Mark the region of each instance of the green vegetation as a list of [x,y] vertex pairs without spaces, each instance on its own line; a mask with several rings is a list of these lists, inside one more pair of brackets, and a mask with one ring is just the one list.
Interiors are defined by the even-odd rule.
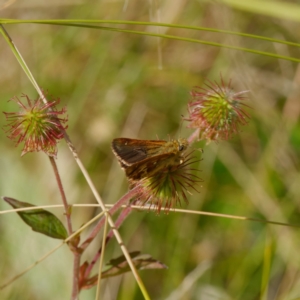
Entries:
[[[252,219],[266,220],[300,226],[300,178],[299,174],[300,132],[299,114],[300,110],[299,44],[300,38],[299,21],[291,11],[300,9],[297,1],[264,1],[264,6],[260,9],[260,1],[245,1],[249,6],[238,6],[235,1],[86,1],[63,4],[32,0],[24,2],[18,1],[2,9],[2,18],[18,20],[26,19],[45,20],[45,24],[9,24],[1,19],[39,85],[50,95],[61,100],[60,106],[67,106],[69,134],[100,195],[105,203],[114,203],[128,190],[128,183],[111,150],[111,141],[118,137],[145,139],[188,137],[192,132],[181,119],[181,115],[187,116],[187,105],[191,98],[189,94],[193,87],[203,85],[204,80],[219,81],[221,75],[225,82],[231,81],[235,91],[249,90],[248,97],[251,119],[238,135],[228,141],[211,142],[208,146],[197,142],[193,147],[203,148],[204,153],[195,152],[204,159],[195,166],[201,170],[200,176],[204,181],[199,187],[200,192],[188,197],[189,206],[183,202],[181,208],[251,218],[247,220],[174,212],[157,215],[151,212],[137,211],[132,213],[119,230],[128,250],[146,252],[166,265],[169,269],[147,270],[139,272],[152,299],[193,299],[294,300],[300,298],[299,271],[299,228],[258,222]],[[44,153],[30,153],[21,158],[21,147],[16,148],[3,131],[0,137],[0,194],[39,206],[60,204],[60,197],[50,165]],[[0,215],[0,240],[0,285],[25,269],[57,245],[57,241],[35,233],[25,226],[15,212]],[[68,247],[63,247],[22,277],[0,292],[1,299],[69,299],[72,281],[72,261]],[[8,99],[25,93],[36,99],[37,94],[5,40],[1,35],[0,61],[1,111],[12,111],[16,105]],[[96,202],[64,141],[59,144],[57,163],[68,200],[72,204],[91,204]],[[142,295],[131,273],[117,277],[104,279],[102,285],[103,299],[142,299]],[[101,211],[92,207],[72,207],[73,227],[77,229]],[[224,30],[280,40],[284,43],[225,33],[190,28],[159,27],[142,23],[147,21]],[[86,24],[88,28],[76,26],[75,19],[86,20],[120,20],[137,22],[132,24]],[[107,244],[104,262],[122,254],[116,241]],[[95,299],[95,288],[81,293],[81,299]],[[94,253],[101,243],[100,237],[83,259],[90,260],[89,253]],[[65,223],[62,207],[50,210]],[[10,209],[4,201],[0,201],[0,210]],[[59,18],[59,26],[49,24]],[[5,123],[4,115],[0,120],[1,128]],[[193,40],[204,40],[207,44],[198,43]],[[128,31],[138,31],[147,35],[136,34]],[[164,37],[150,36],[150,32]],[[171,35],[186,40],[172,39]],[[64,25],[62,20],[72,20]],[[123,29],[115,32],[112,28]]]

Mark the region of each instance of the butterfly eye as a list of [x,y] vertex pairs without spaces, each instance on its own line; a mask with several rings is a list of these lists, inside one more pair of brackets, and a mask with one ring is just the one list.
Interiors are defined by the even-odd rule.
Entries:
[[184,149],[184,145],[179,145],[179,151],[183,151]]

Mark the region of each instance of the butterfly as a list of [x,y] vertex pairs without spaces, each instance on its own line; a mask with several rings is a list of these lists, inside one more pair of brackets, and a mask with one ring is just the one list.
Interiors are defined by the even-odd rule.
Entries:
[[177,167],[183,163],[185,158],[184,155],[185,151],[188,147],[189,143],[186,139],[182,138],[175,140],[168,141],[162,140],[142,140],[126,138],[117,138],[112,141],[112,149],[121,166],[125,171],[127,178],[131,181],[136,181],[146,177],[151,177],[161,172],[165,172]]

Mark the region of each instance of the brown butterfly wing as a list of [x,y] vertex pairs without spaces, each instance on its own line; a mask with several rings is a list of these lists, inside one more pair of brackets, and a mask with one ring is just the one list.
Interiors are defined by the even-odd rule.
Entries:
[[112,148],[122,167],[125,170],[127,178],[132,181],[139,180],[145,177],[150,177],[154,175],[158,175],[160,172],[164,172],[169,169],[180,165],[183,161],[183,151],[188,147],[188,143],[185,139],[169,141],[169,142],[162,140],[142,140],[123,138],[118,138],[113,140],[112,144]]
[[131,180],[139,180],[145,177],[150,177],[154,175],[158,174],[163,171],[167,168],[177,165],[179,165],[181,162],[177,154],[173,153],[164,153],[166,154],[155,155],[157,156],[150,157],[142,161],[129,166],[123,166],[124,169],[127,177]]
[[112,148],[114,153],[120,162],[122,167],[129,166],[142,161],[152,156],[157,152],[156,149],[160,149],[167,141],[151,140],[141,140],[125,138],[117,138],[112,141]]

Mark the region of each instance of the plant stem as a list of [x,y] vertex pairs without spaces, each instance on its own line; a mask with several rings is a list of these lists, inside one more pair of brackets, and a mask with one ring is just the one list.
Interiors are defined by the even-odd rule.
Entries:
[[49,156],[50,162],[52,166],[55,176],[58,186],[61,196],[64,207],[67,223],[68,231],[69,235],[72,234],[72,226],[71,222],[70,207],[67,202],[66,196],[64,191],[60,176],[58,170],[57,165],[54,158]]
[[[131,199],[136,195],[139,193],[141,188],[138,186],[128,192],[118,200],[108,212],[108,213],[111,217],[122,205],[127,204],[128,204]],[[103,226],[105,222],[105,218],[101,218],[98,223],[86,239],[80,246],[81,250],[84,251],[87,247],[93,240]],[[118,228],[115,223],[113,230],[117,229]]]
[[[65,214],[67,222],[67,226],[69,235],[71,235],[73,230],[72,229],[71,217],[70,210],[70,206],[68,205],[66,197],[62,183],[58,170],[57,165],[54,158],[49,156],[50,162],[53,169],[58,186],[61,196],[64,207]],[[73,249],[77,246],[73,245],[69,248],[71,249],[74,256],[73,261],[73,282],[72,289],[71,300],[76,300],[78,299],[79,287],[79,282],[78,275],[79,277],[80,259],[81,255],[78,251],[74,250]]]
[[106,243],[106,239],[103,238],[106,236],[108,227],[108,219],[106,215],[105,218],[105,223],[103,233],[102,247],[100,248],[103,250],[100,258],[99,265],[98,279],[96,295],[96,300],[100,299],[101,282],[102,274],[103,263],[105,250]]
[[76,300],[78,299],[79,287],[79,277],[78,279],[79,274],[80,264],[80,260],[81,254],[77,252],[74,251],[73,254],[74,254],[73,267],[73,280],[72,291],[71,300]]
[[[115,225],[118,230],[125,220],[129,215],[133,209],[130,207],[125,207],[120,214],[118,218],[115,222]],[[84,275],[85,278],[88,278],[92,270],[92,269],[96,263],[103,251],[103,245],[102,245],[95,255],[93,259],[87,268]],[[108,245],[107,244],[111,239],[113,236],[114,235],[112,230],[110,230],[107,236],[106,236],[104,245]]]
[[199,128],[197,129],[192,133],[188,139],[187,139],[190,144],[198,140],[199,138],[200,129]]

